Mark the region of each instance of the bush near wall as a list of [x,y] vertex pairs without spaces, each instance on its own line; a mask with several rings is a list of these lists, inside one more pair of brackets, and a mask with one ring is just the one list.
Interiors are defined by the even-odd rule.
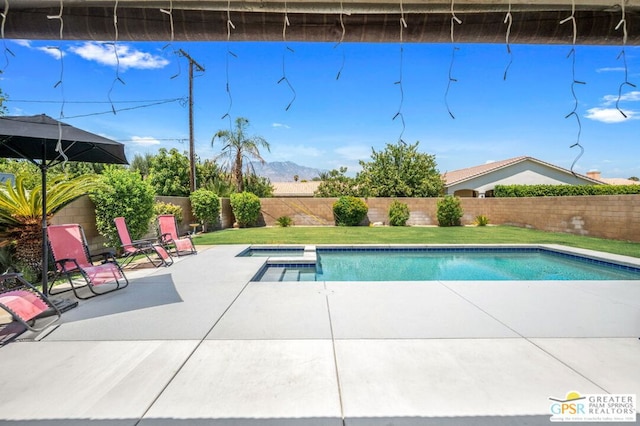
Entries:
[[580,196],[603,195],[617,195],[640,194],[640,185],[496,185],[494,191],[494,197],[534,197],[557,196]]

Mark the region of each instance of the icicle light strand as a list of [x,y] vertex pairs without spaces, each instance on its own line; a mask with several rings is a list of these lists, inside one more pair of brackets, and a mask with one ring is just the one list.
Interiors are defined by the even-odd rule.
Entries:
[[344,68],[346,59],[345,56],[344,48],[342,44],[344,40],[346,32],[344,21],[344,10],[343,3],[341,0],[340,5],[340,11],[339,20],[341,28],[341,37],[339,41],[334,45],[334,48],[341,46],[342,60],[340,68],[336,76],[336,80],[340,80],[339,79]]
[[3,70],[7,68],[9,64],[9,55],[15,57],[15,54],[7,47],[4,33],[5,29],[6,20],[8,15],[9,7],[9,0],[4,0],[4,8],[0,15],[2,19],[0,25],[0,35],[3,41],[4,48],[5,64]]
[[513,62],[513,55],[510,44],[510,35],[513,21],[513,17],[511,12],[512,4],[509,0],[508,11],[505,17],[504,22],[507,26],[506,32],[505,41],[507,52],[509,56],[509,61],[505,69],[503,76],[503,81],[507,79],[508,72]]
[[227,20],[226,24],[227,28],[227,53],[225,57],[225,65],[226,87],[226,91],[228,98],[229,102],[227,112],[220,119],[229,118],[229,124],[231,130],[232,128],[232,119],[230,114],[233,104],[233,100],[230,87],[230,75],[229,71],[230,61],[230,57],[237,58],[237,55],[231,51],[230,47],[231,33],[231,29],[235,30],[235,26],[231,20],[230,11],[230,0],[228,0],[227,9]]
[[283,74],[282,78],[278,82],[278,84],[285,82],[289,88],[292,93],[292,98],[287,106],[286,105],[285,111],[288,111],[295,100],[297,95],[295,90],[288,78],[286,72],[286,57],[287,51],[294,53],[294,50],[288,46],[286,36],[286,29],[290,26],[290,22],[288,18],[287,9],[287,3],[285,2],[284,21],[282,35],[283,33],[283,40],[285,44],[285,50],[282,57],[282,66]]
[[451,21],[450,34],[452,46],[452,52],[450,65],[448,73],[448,82],[447,87],[445,93],[445,104],[448,112],[451,118],[456,119],[450,108],[448,100],[448,97],[451,86],[451,84],[458,81],[452,75],[453,66],[455,61],[455,52],[459,49],[455,46],[454,31],[455,24],[462,24],[462,21],[455,15],[454,6],[454,0],[452,0],[451,5]]
[[622,99],[622,93],[625,86],[629,86],[636,89],[636,85],[628,81],[628,66],[626,56],[626,45],[628,36],[627,29],[627,24],[625,10],[625,4],[624,0],[621,3],[621,11],[622,15],[620,21],[614,29],[619,30],[621,27],[623,31],[623,40],[622,49],[620,53],[617,58],[618,61],[622,58],[623,62],[624,74],[624,81],[620,84],[618,92],[618,96],[616,102],[616,108],[625,119],[628,117],[625,112],[621,109],[619,105]]
[[[167,15],[169,17],[170,27],[170,41],[161,49],[165,50],[171,47],[171,51],[176,58],[178,58],[177,52],[172,48],[173,43],[175,38],[175,28],[173,14],[173,0],[170,0],[169,9],[159,9],[160,12]],[[177,72],[169,78],[174,79],[178,77],[181,73],[180,59],[175,61],[177,65]]]
[[567,118],[574,116],[576,120],[578,128],[576,142],[569,147],[572,148],[579,148],[580,151],[574,160],[571,166],[571,171],[575,176],[574,168],[578,161],[584,153],[584,148],[581,144],[581,137],[582,127],[580,118],[577,112],[579,101],[574,87],[578,84],[583,85],[587,83],[576,79],[576,53],[575,46],[577,38],[577,23],[575,17],[575,0],[572,0],[572,10],[571,15],[560,22],[562,24],[571,21],[573,30],[572,47],[567,57],[572,59],[572,75],[571,92],[574,99],[574,107],[572,111],[564,117]]
[[404,116],[402,112],[404,100],[403,79],[404,50],[403,39],[403,31],[407,28],[407,24],[404,15],[404,11],[402,1],[400,3],[401,18],[400,16],[400,53],[399,76],[399,80],[394,83],[399,86],[400,94],[400,102],[398,110],[396,114],[394,115],[393,120],[400,118],[402,126],[402,129],[399,138],[399,143],[405,144],[403,137],[406,127]]
[[118,0],[116,0],[114,6],[114,12],[113,19],[114,29],[115,35],[113,43],[107,43],[113,46],[116,62],[115,77],[113,81],[110,89],[108,93],[108,98],[111,104],[113,114],[116,115],[116,110],[114,105],[112,99],[111,95],[114,89],[116,82],[119,82],[124,85],[125,83],[120,76],[120,61],[117,44],[119,36],[118,31],[118,19],[117,14],[118,4]]
[[[58,152],[63,159],[62,164],[64,166],[69,159],[66,155],[62,146],[62,123],[60,119],[64,118],[64,111],[65,101],[64,86],[63,82],[64,78],[64,63],[63,59],[64,57],[62,49],[58,46],[51,46],[46,49],[53,49],[58,51],[60,63],[60,77],[53,87],[56,88],[60,87],[62,99],[58,123],[58,132],[59,136],[56,144],[55,151]],[[56,19],[60,21],[59,32],[59,37],[61,41],[63,38],[64,22],[62,17],[64,8],[63,0],[60,0],[60,4],[59,13],[56,15],[48,15],[47,18],[51,20]]]

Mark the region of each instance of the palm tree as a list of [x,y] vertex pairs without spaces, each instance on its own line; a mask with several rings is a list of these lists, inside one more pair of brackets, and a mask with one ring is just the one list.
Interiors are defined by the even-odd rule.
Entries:
[[[270,151],[269,143],[262,136],[248,136],[246,133],[249,123],[248,119],[239,116],[235,121],[235,129],[231,130],[219,130],[212,139],[212,147],[217,137],[224,145],[215,160],[222,159],[224,167],[230,170],[232,178],[235,184],[236,190],[239,193],[243,192],[244,187],[243,178],[243,170],[244,160],[257,160],[264,165],[265,161],[260,154],[259,147],[263,147]],[[247,161],[247,173],[251,173],[251,162]]]
[[[20,264],[29,268],[38,274],[42,269],[42,196],[40,187],[30,190],[25,188],[23,176],[18,175],[14,186],[8,181],[6,187],[0,187],[0,237],[2,245],[15,244],[15,260]],[[89,175],[68,179],[61,175],[51,180],[47,186],[47,220],[66,205],[88,192],[95,187],[96,175]]]

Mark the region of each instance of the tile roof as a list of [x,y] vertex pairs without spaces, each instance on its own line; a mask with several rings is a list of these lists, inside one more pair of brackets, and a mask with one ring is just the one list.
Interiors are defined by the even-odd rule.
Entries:
[[[571,171],[537,159],[529,156],[521,156],[503,160],[497,161],[476,166],[447,172],[443,176],[446,186],[450,186],[467,180],[479,176],[490,173],[499,169],[503,168],[525,161],[531,161],[568,173],[572,173]],[[601,181],[587,176],[578,174],[580,177],[595,183],[601,183]]]
[[640,185],[639,181],[630,180],[625,178],[600,178],[600,181],[610,185]]
[[446,185],[452,185],[465,180],[491,172],[496,170],[525,160],[531,157],[522,156],[513,158],[484,164],[472,167],[447,172],[443,175]]

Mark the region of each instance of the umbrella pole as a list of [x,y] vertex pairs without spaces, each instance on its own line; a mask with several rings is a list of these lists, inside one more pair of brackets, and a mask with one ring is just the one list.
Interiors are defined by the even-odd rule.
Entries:
[[[42,186],[41,188],[42,200],[42,293],[46,296],[48,296],[48,246],[47,223],[47,199],[46,201],[47,193],[46,189],[47,169],[46,160],[43,159],[40,165]],[[42,151],[46,151],[45,147]],[[45,154],[42,158],[46,158]]]

